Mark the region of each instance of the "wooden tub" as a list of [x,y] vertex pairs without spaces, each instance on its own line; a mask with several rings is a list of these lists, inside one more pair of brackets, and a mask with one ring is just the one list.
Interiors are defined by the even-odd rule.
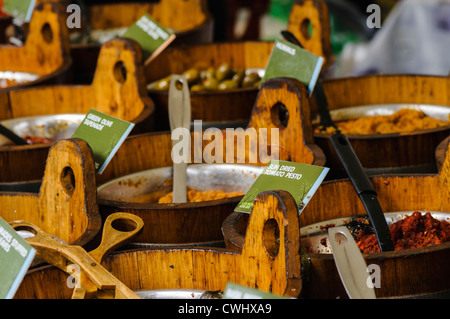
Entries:
[[[96,33],[110,29],[123,29],[130,26],[134,23],[145,13],[147,13],[160,24],[166,28],[175,30],[176,38],[169,46],[177,46],[185,44],[196,44],[213,42],[213,19],[207,8],[207,4],[205,0],[160,0],[146,3],[142,2],[124,1],[106,4],[92,4],[86,3],[85,13],[91,33]],[[94,72],[97,59],[100,49],[101,43],[77,43],[74,41],[71,46],[71,52],[75,68],[78,72],[76,80],[81,82],[90,81]],[[86,32],[85,28],[80,32]],[[87,27],[84,23],[82,27]]]
[[84,245],[93,239],[101,227],[101,218],[98,210],[95,184],[91,181],[95,179],[94,163],[91,150],[85,141],[78,139],[72,140],[63,140],[53,144],[48,153],[44,175],[40,189],[38,193],[24,192],[12,192],[0,191],[0,217],[9,222],[17,220],[25,220],[34,224],[46,232],[61,239],[69,244]]
[[[227,62],[233,69],[242,68],[249,71],[258,70],[263,73],[269,59],[273,46],[273,42],[265,41],[239,41],[193,45],[186,45],[178,47],[170,47],[163,52],[153,61],[145,67],[146,81],[151,84],[172,74],[180,74],[190,69],[206,70],[210,67],[217,68]],[[192,114],[191,118],[201,120],[216,125],[246,127],[250,118],[254,102],[258,93],[258,87],[247,87],[223,90],[197,91],[192,91],[191,96]],[[328,11],[323,2],[307,0],[299,0],[293,4],[287,29],[297,36],[305,49],[325,58],[324,71],[332,61],[329,38],[329,31],[328,24],[323,22],[328,20]],[[154,100],[156,109],[155,114],[159,120],[157,130],[165,130],[169,129],[168,114],[168,92],[149,88],[149,96]],[[304,29],[307,24],[312,24],[314,30],[312,35],[305,34]]]
[[30,23],[30,32],[28,38],[23,46],[16,46],[4,44],[0,45],[0,72],[12,72],[14,76],[14,81],[5,81],[0,76],[0,94],[10,91],[14,88],[26,87],[41,84],[59,83],[68,79],[68,72],[72,62],[70,55],[69,42],[66,24],[64,17],[61,11],[61,7],[53,3],[45,3],[37,6],[34,11]]
[[[164,248],[125,250],[115,252],[106,257],[102,265],[124,284],[134,291],[165,289],[204,289],[214,291],[218,290],[225,291],[226,284],[230,282],[286,297],[297,297],[302,290],[301,260],[299,250],[298,215],[294,199],[286,192],[265,192],[258,195],[249,224],[246,245],[240,252],[219,248],[182,248],[178,247]],[[44,266],[29,270],[15,296],[16,299],[70,299],[73,291],[68,286],[69,274],[53,266]]]
[[[264,165],[275,155],[274,150],[279,149],[279,159],[318,165],[323,165],[325,160],[320,149],[310,143],[312,139],[312,134],[309,122],[304,120],[309,117],[308,108],[299,104],[299,95],[307,96],[306,88],[299,82],[286,79],[272,79],[263,84],[254,107],[250,123],[246,130],[234,131],[235,136],[242,137],[253,129],[261,138],[260,129],[268,129],[268,137],[272,128],[279,130],[279,141],[267,139],[265,144],[270,146],[270,154],[264,154],[264,150],[253,147],[245,146],[245,160],[237,161],[236,153],[238,149],[235,143],[232,149],[226,150],[226,133],[220,130],[224,148],[222,154],[216,149],[216,154],[224,157],[209,158],[204,156],[199,160],[204,163],[217,163],[222,159],[224,163],[231,163],[227,158],[227,152],[231,158],[231,162],[239,164]],[[124,211],[136,214],[144,220],[145,226],[141,235],[136,239],[136,243],[160,244],[205,243],[215,241],[224,241],[220,229],[223,221],[233,210],[242,198],[240,196],[211,202],[172,204],[149,204],[114,201],[99,198],[100,211],[105,216],[115,211]],[[171,134],[166,133],[151,133],[134,136],[127,138],[103,173],[97,176],[97,182],[99,186],[114,179],[130,174],[160,167],[172,167],[171,151],[172,147]],[[195,147],[205,150],[211,140],[201,136],[195,131],[191,132],[192,144],[191,163],[194,163]],[[198,230],[195,225],[202,225],[202,231]],[[198,145],[197,140],[201,141],[202,145]],[[252,161],[254,154],[256,159]]]
[[[418,296],[426,297],[428,295],[450,290],[450,278],[447,270],[450,264],[450,241],[436,246],[389,252],[363,254],[367,265],[379,265],[379,276],[380,288],[374,289],[378,298],[390,298]],[[381,206],[384,212],[393,212],[426,211],[450,213],[450,152],[448,152],[440,174],[412,175],[391,175],[371,177]],[[345,179],[324,182],[319,188],[300,216],[300,226],[307,228],[316,223],[329,221],[336,218],[356,216],[365,214],[364,208],[349,180]],[[304,284],[304,293],[306,298],[346,298],[347,296],[338,274],[332,254],[326,254],[308,253],[310,264],[310,281]],[[228,248],[240,250],[243,244],[247,216],[234,211],[226,220],[223,225],[223,233]]]
[[[95,78],[91,85],[65,85],[43,86],[18,90],[14,90],[0,94],[0,112],[2,120],[54,114],[85,114],[92,108],[107,114],[135,123],[132,134],[153,131],[153,115],[154,105],[145,92],[142,69],[142,59],[141,50],[137,43],[131,40],[121,39],[115,39],[103,45],[97,68]],[[34,145],[13,145],[0,147],[0,166],[4,171],[0,178],[1,182],[11,182],[37,180],[42,179],[49,144],[38,144]]]
[[[323,81],[323,87],[328,100],[329,111],[338,111],[350,107],[360,107],[373,105],[396,104],[411,104],[450,107],[450,77],[408,75],[375,75],[369,76],[356,77],[327,80]],[[369,174],[392,173],[437,173],[434,154],[438,144],[450,134],[450,125],[439,128],[401,133],[361,135],[348,135],[349,140],[363,166]],[[314,133],[315,142],[324,150],[327,158],[327,166],[342,173],[336,177],[345,177],[340,161],[329,142],[330,134]],[[312,115],[318,115],[317,106],[313,103]]]

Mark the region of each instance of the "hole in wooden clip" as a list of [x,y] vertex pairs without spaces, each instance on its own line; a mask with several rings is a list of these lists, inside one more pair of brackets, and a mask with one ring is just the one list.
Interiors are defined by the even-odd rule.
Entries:
[[49,44],[53,42],[53,32],[51,26],[48,24],[50,23],[46,23],[42,26],[41,33],[45,42]]
[[62,170],[61,175],[61,184],[64,190],[68,195],[72,195],[75,189],[75,178],[73,170],[69,167],[66,167]]
[[113,72],[115,78],[118,82],[123,84],[126,81],[127,77],[127,70],[123,61],[118,61],[114,66]]
[[303,37],[307,40],[311,39],[313,35],[313,29],[311,21],[308,19],[304,19],[301,24],[300,27],[300,31]]
[[276,104],[272,106],[271,111],[271,117],[272,121],[277,127],[282,128],[286,128],[288,124],[289,118],[289,113],[286,107],[283,103],[279,102],[276,103]]
[[264,247],[269,255],[270,257],[275,258],[277,255],[279,250],[280,242],[279,233],[279,229],[277,221],[274,219],[270,219],[265,222],[263,230],[263,241]]

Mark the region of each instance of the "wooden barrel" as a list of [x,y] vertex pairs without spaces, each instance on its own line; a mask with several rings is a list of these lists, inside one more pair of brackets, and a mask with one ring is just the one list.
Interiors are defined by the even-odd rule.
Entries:
[[[0,114],[2,119],[9,119],[58,114],[85,114],[92,108],[107,114],[135,123],[135,127],[131,134],[152,131],[154,120],[153,114],[154,108],[153,103],[146,94],[144,81],[141,49],[137,43],[128,39],[115,39],[106,43],[102,48],[94,80],[91,85],[57,85],[13,90],[0,95]],[[43,175],[45,162],[50,144],[23,145],[15,145],[0,147],[0,164],[5,173],[0,175],[1,182],[10,182],[40,180]]]
[[[186,45],[178,47],[170,47],[163,52],[153,61],[145,67],[147,82],[151,84],[172,74],[180,74],[190,69],[206,70],[210,67],[216,68],[225,63],[229,63],[231,67],[235,69],[242,68],[248,70],[259,70],[262,74],[269,59],[273,46],[273,42],[265,41],[234,41],[228,42],[215,43],[196,45]],[[191,92],[192,118],[217,125],[246,127],[250,118],[251,113],[258,91],[258,87],[248,87],[225,90],[197,91]],[[327,69],[333,60],[329,34],[328,13],[326,6],[322,1],[298,0],[293,4],[287,29],[297,37],[304,48],[324,58],[326,62],[323,70]],[[149,96],[154,100],[156,109],[155,113],[159,120],[157,130],[165,130],[169,129],[168,116],[168,91],[149,89]],[[304,28],[311,24],[314,29],[313,34],[305,34]]]
[[[363,253],[367,265],[378,265],[380,270],[380,288],[375,289],[377,297],[382,298],[409,297],[417,295],[424,296],[450,290],[450,278],[447,269],[450,264],[450,242],[432,246],[391,252],[373,253]],[[412,175],[389,175],[370,178],[378,195],[378,199],[384,212],[392,212],[429,211],[450,213],[450,152],[448,152],[440,174]],[[343,179],[323,182],[300,216],[300,226],[307,228],[316,223],[329,221],[336,218],[350,217],[365,214],[364,208],[349,180]],[[332,254],[326,254],[307,253],[310,261],[309,282],[304,282],[303,295],[308,298],[346,298],[347,296],[338,274]],[[223,233],[227,244],[227,248],[240,250],[242,246],[247,216],[235,212],[228,217],[223,226]]]
[[53,144],[48,153],[45,172],[40,189],[38,193],[13,192],[0,192],[1,217],[8,222],[19,220],[25,220],[34,224],[46,232],[71,244],[83,245],[91,241],[100,229],[101,225],[101,220],[98,209],[95,183],[91,182],[95,179],[94,163],[91,149],[85,141],[78,139],[72,140],[63,140]]
[[68,34],[65,20],[60,6],[54,3],[45,3],[37,6],[34,11],[30,23],[30,32],[24,46],[0,45],[0,71],[8,71],[14,73],[16,80],[6,86],[0,84],[0,93],[9,91],[14,88],[17,88],[40,84],[58,83],[67,80],[68,76],[68,72],[72,62],[70,54]]
[[[258,195],[249,224],[245,248],[240,252],[217,248],[189,248],[142,249],[118,251],[106,257],[103,266],[128,287],[133,290],[149,290],[179,288],[190,289],[225,290],[226,284],[230,282],[287,297],[297,297],[302,290],[301,263],[299,248],[298,217],[295,202],[291,195],[285,192],[265,192]],[[70,280],[68,274],[53,266],[31,269],[22,282],[15,296],[16,299],[67,299],[71,297],[72,291],[67,284]]]
[[[209,158],[204,156],[199,160],[205,163],[217,163],[222,159],[223,163],[237,163],[257,165],[263,165],[276,155],[275,150],[279,148],[279,159],[318,165],[323,165],[325,160],[320,149],[312,144],[312,132],[309,123],[309,107],[300,104],[299,95],[307,96],[307,90],[302,83],[288,79],[272,79],[263,84],[256,100],[248,128],[234,131],[235,137],[243,137],[252,129],[259,138],[263,138],[263,130],[277,130],[279,137],[278,143],[274,137],[267,137],[266,144],[271,150],[271,154],[266,154],[256,147],[245,146],[245,160],[238,163],[237,144],[233,144],[233,148],[226,148],[226,132],[222,130],[218,138],[223,139],[223,152],[219,153],[220,149],[216,148],[214,154],[223,158]],[[199,243],[224,240],[220,230],[223,221],[233,210],[242,198],[238,196],[209,202],[174,204],[139,204],[99,198],[100,212],[105,216],[116,211],[123,211],[136,214],[144,220],[145,226],[141,235],[135,241],[139,243],[162,244],[194,242]],[[169,167],[173,165],[171,154],[172,147],[171,134],[166,133],[148,133],[127,138],[103,173],[97,176],[97,182],[99,186],[114,179],[130,174],[160,167]],[[206,155],[205,150],[211,142],[211,138],[207,139],[202,131],[199,137],[195,131],[191,133],[192,142],[191,163],[194,163],[195,148],[200,148],[201,154]],[[189,228],[184,225],[203,225],[201,229]]]
[[[91,32],[97,32],[110,29],[125,28],[130,26],[134,23],[145,13],[149,15],[164,27],[175,31],[176,37],[170,46],[177,46],[185,44],[193,44],[208,43],[213,40],[213,19],[207,8],[207,4],[205,0],[161,0],[144,3],[136,1],[123,1],[118,3],[102,4],[92,4],[86,3],[86,14],[89,26]],[[78,73],[76,80],[80,82],[88,81],[92,78],[100,48],[100,44],[73,43],[71,46],[71,52],[75,67]]]
[[[172,74],[181,74],[189,69],[205,70],[210,67],[216,68],[225,63],[230,63],[232,68],[243,68],[247,70],[253,69],[257,71],[264,70],[273,47],[273,42],[265,42],[247,41],[245,42],[238,42],[216,43],[168,48],[145,68],[147,81],[151,84]],[[257,87],[229,89],[225,91],[214,90],[208,91],[191,91],[191,119],[200,120],[217,125],[221,122],[242,127],[246,127],[250,118],[251,113],[258,91]],[[168,91],[149,89],[148,94],[155,103],[155,114],[159,120],[157,130],[169,130],[168,103]]]
[[[350,108],[359,109],[372,106],[381,107],[385,104],[388,112],[391,104],[396,104],[413,107],[416,105],[424,108],[429,105],[433,107],[440,106],[444,109],[450,108],[450,78],[437,76],[407,75],[375,75],[367,76],[335,79],[323,81],[323,87],[328,101],[329,111],[345,112]],[[351,144],[362,164],[369,174],[392,173],[437,173],[434,154],[437,145],[450,133],[450,126],[445,126],[439,128],[400,133],[359,135],[347,135]],[[315,141],[325,152],[327,159],[327,166],[335,171],[342,172],[338,176],[342,177],[343,168],[329,140],[330,134],[314,133]],[[313,108],[312,112],[313,116],[318,116],[318,111],[316,103],[312,102]]]

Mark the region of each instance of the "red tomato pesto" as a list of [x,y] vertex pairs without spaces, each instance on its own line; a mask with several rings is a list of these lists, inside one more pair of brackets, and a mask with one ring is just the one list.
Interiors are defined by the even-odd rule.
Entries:
[[[417,211],[411,215],[407,216],[403,219],[396,222],[390,225],[389,228],[396,251],[408,249],[425,247],[440,244],[450,240],[450,223],[444,220],[438,220],[432,217],[429,211],[423,215]],[[374,234],[366,234],[362,231],[357,238],[357,244],[363,254],[364,253],[380,252],[378,242]]]

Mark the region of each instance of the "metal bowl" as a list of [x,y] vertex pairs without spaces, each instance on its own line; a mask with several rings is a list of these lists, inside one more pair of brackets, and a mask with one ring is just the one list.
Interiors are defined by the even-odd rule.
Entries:
[[[437,146],[450,132],[450,124],[440,127],[413,131],[381,134],[345,134],[348,138],[363,167],[369,175],[387,174],[424,173],[436,173],[436,161],[434,154]],[[449,120],[450,106],[411,104],[380,104],[374,105],[358,106],[338,109],[330,111],[331,118],[335,122],[360,118],[365,116],[384,115],[392,114],[403,108],[421,110],[428,116],[442,120]],[[330,167],[330,173],[326,177],[330,179],[346,178],[347,176],[330,140],[331,133],[314,133],[314,139],[317,146],[322,149],[327,160],[326,166]],[[319,116],[313,119],[312,124],[319,124]]]
[[[197,202],[177,203],[158,203],[158,199],[171,191],[172,171],[172,167],[162,167],[132,174],[111,181],[98,187],[98,200],[100,213],[104,218],[114,212],[128,212],[136,214],[143,219],[145,226],[143,231],[134,242],[141,244],[152,244],[158,246],[162,244],[219,245],[223,240],[221,229],[223,221],[237,206],[243,196],[236,196],[228,198]],[[263,168],[258,166],[234,164],[194,164],[187,167],[187,185],[199,191],[214,190],[221,190],[225,192],[240,191],[244,193],[248,190],[259,175]],[[144,202],[132,202],[133,197],[151,194]]]
[[154,290],[145,290],[135,291],[136,294],[143,299],[221,299],[222,295],[220,291],[213,291],[198,289],[158,289]]
[[[240,191],[244,193],[247,191],[262,171],[263,167],[258,166],[235,164],[194,164],[187,167],[187,186],[195,189],[199,191],[216,190],[221,190],[225,192],[231,192]],[[124,176],[113,180],[98,187],[98,195],[99,199],[123,202],[132,202],[132,198],[152,193],[156,195],[151,201],[156,204],[158,198],[172,191],[173,167],[161,167],[140,172]]]
[[[380,104],[378,105],[372,105],[348,107],[334,110],[330,110],[330,115],[333,122],[337,122],[356,119],[368,116],[387,115],[391,115],[400,110],[401,109],[409,109],[423,111],[425,115],[443,121],[449,121],[450,117],[450,106],[429,105],[419,104]],[[316,115],[312,121],[312,125],[319,125],[320,121],[320,116]],[[353,138],[365,138],[365,135],[347,134],[346,135]],[[387,134],[374,134],[371,136],[378,135],[384,137],[393,135],[397,135],[400,133],[391,133]],[[431,129],[433,130],[444,130],[449,129],[450,125],[441,128]],[[330,135],[324,133],[315,133],[315,135],[319,136]],[[414,131],[415,134],[420,131]],[[429,129],[422,131],[429,131]],[[407,132],[400,134],[406,134]]]
[[[332,227],[345,225],[354,220],[367,219],[367,215],[360,215],[362,216],[347,217],[339,218],[325,221],[307,226],[300,229],[301,241],[308,253],[321,254],[332,254],[332,250],[328,238],[328,228]],[[390,212],[384,214],[388,225],[389,225],[403,219],[407,215],[411,215],[414,211],[409,211],[407,212]],[[442,212],[436,212],[430,211],[432,217],[441,220],[445,220],[450,222],[450,213]]]
[[[40,77],[36,74],[28,73],[24,72],[6,71],[0,71],[0,88],[12,87],[18,85],[37,80]],[[8,81],[14,81],[13,84],[8,84]]]
[[[53,115],[47,115],[15,118],[7,120],[1,121],[1,124],[8,128],[20,136],[28,135],[51,139],[54,140],[58,140],[71,137],[84,118],[86,114],[55,114]],[[12,142],[4,136],[0,135],[0,146],[11,144]]]

